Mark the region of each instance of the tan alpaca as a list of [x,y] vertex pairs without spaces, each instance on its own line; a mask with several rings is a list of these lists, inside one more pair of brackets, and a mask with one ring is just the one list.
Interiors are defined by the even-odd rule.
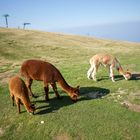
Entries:
[[98,69],[100,65],[101,64],[102,64],[109,69],[109,75],[114,83],[115,81],[114,79],[113,68],[117,69],[119,73],[123,75],[126,80],[129,80],[131,77],[131,73],[127,72],[124,72],[124,71],[116,57],[113,56],[109,54],[97,54],[93,56],[90,60],[90,64],[91,66],[87,73],[87,75],[88,79],[92,79],[96,81],[96,74]]
[[9,89],[11,97],[13,101],[13,107],[14,105],[14,99],[15,99],[17,107],[18,113],[22,112],[20,110],[20,105],[22,102],[25,107],[27,111],[27,112],[32,113],[34,114],[35,108],[31,103],[29,98],[28,91],[28,90],[23,80],[18,77],[19,76],[15,76],[11,78],[9,82]]
[[54,66],[48,62],[43,61],[39,60],[28,60],[24,62],[23,63],[20,70],[21,75],[25,77],[26,81],[26,84],[31,96],[34,96],[31,90],[31,85],[33,80],[36,80],[43,81],[44,85],[44,89],[46,94],[45,99],[47,100],[49,99],[48,94],[49,89],[48,85],[50,84],[52,87],[55,93],[57,98],[61,97],[60,96],[58,93],[56,83],[57,81],[63,89],[65,91],[66,91],[73,101],[76,101],[79,93],[79,86],[78,86],[75,88],[69,86],[63,77],[58,69]]

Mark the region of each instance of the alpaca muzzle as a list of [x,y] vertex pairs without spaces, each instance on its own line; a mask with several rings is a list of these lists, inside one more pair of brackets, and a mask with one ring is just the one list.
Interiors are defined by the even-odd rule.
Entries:
[[71,96],[72,101],[74,102],[78,101],[77,100],[78,95],[76,94],[75,94]]

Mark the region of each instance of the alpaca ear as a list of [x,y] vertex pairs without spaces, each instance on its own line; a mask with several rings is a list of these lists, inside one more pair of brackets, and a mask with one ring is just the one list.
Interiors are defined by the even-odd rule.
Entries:
[[32,107],[36,106],[34,105],[36,104],[31,104]]
[[79,85],[75,88],[80,89],[80,86]]
[[35,106],[36,104],[36,102],[35,102],[31,104],[31,106]]

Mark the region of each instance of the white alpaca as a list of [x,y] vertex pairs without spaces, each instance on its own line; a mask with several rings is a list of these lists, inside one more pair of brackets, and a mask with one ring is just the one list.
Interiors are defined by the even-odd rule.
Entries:
[[129,80],[131,77],[131,73],[129,72],[124,72],[124,71],[116,57],[113,56],[109,54],[97,54],[93,56],[90,60],[90,62],[89,60],[91,66],[88,71],[87,74],[88,79],[92,79],[96,81],[97,81],[96,78],[96,74],[98,69],[100,65],[101,64],[108,68],[109,70],[109,75],[112,81],[115,82],[114,78],[113,69],[114,68],[116,68],[120,74],[122,74],[126,80]]

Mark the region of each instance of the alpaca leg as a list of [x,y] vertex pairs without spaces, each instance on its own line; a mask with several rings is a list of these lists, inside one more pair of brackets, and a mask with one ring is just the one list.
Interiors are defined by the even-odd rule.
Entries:
[[49,94],[48,96],[49,90],[48,83],[45,83],[44,86],[45,96],[45,100],[48,101],[49,99]]
[[51,83],[51,85],[54,91],[57,98],[60,99],[61,98],[59,94],[58,93],[56,83],[54,82],[55,83]]
[[12,97],[13,105],[14,107],[14,94]]
[[115,82],[114,77],[113,71],[113,67],[111,65],[110,67],[110,75],[112,82]]
[[15,99],[17,107],[17,108],[18,113],[22,112],[20,110],[20,102],[19,98],[16,97]]
[[11,91],[10,93],[12,100],[12,104],[14,107],[14,96]]
[[92,79],[92,76],[91,76],[94,69],[94,68],[93,64],[89,69],[87,73],[87,77],[88,79]]
[[31,87],[33,80],[29,78],[26,78],[26,85],[28,89],[29,92],[29,96],[35,97],[31,90]]
[[98,71],[98,66],[96,65],[94,65],[92,76],[93,80],[96,81],[97,81],[96,77],[97,69]]
[[111,75],[110,66],[108,66],[109,76],[110,79],[111,77]]

